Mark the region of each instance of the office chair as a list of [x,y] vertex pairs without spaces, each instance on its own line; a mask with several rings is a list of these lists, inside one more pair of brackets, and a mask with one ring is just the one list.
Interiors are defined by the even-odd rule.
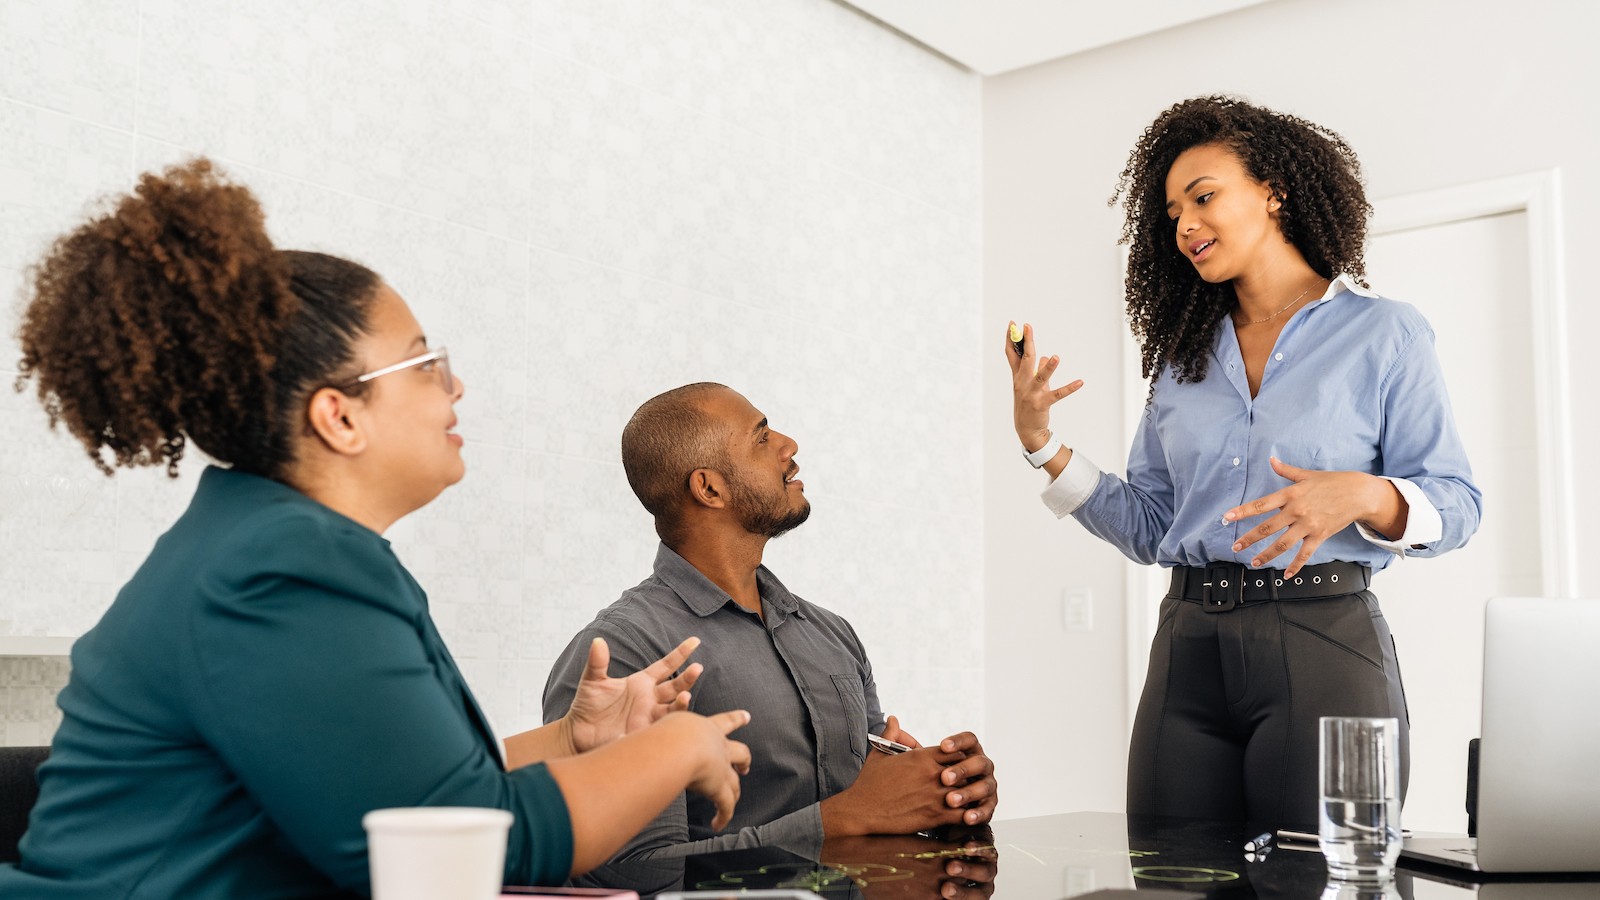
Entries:
[[25,747],[0,747],[0,863],[14,862],[18,860],[18,844],[27,826],[30,812],[38,796],[38,786],[35,773],[39,765],[49,756],[49,746],[29,746]]

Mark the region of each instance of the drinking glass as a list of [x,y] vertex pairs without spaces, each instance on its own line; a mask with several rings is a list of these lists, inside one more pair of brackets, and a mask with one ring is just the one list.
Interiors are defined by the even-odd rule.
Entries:
[[1403,900],[1403,896],[1392,881],[1381,883],[1365,883],[1331,880],[1325,886],[1321,900]]
[[1322,717],[1320,746],[1321,800],[1319,814],[1319,844],[1327,860],[1331,877],[1338,881],[1374,883],[1391,879],[1401,848],[1401,830],[1398,763],[1400,734],[1398,720],[1391,718]]

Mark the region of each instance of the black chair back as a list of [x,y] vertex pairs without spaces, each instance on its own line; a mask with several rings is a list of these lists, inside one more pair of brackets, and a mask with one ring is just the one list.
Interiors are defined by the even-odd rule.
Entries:
[[14,862],[18,860],[18,844],[27,827],[30,812],[38,796],[37,767],[49,756],[50,748],[46,746],[0,747],[0,863]]

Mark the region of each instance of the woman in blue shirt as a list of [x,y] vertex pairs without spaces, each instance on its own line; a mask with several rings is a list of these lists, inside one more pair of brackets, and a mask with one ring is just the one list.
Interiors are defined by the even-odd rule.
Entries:
[[1140,138],[1118,183],[1126,212],[1123,240],[1131,245],[1126,285],[1128,313],[1151,387],[1123,480],[1062,445],[1048,426],[1050,407],[1083,385],[1049,386],[1060,357],[1036,358],[1031,328],[1024,329],[1021,354],[1008,338],[1016,429],[1028,460],[1053,478],[1042,499],[1059,516],[1070,516],[1135,560],[1173,568],[1129,749],[1129,812],[1241,819],[1276,825],[1316,825],[1318,718],[1325,715],[1398,717],[1402,725],[1402,786],[1406,770],[1406,708],[1393,641],[1369,585],[1372,574],[1399,556],[1433,556],[1463,545],[1478,527],[1482,501],[1455,427],[1430,327],[1415,309],[1364,289],[1367,204],[1355,155],[1337,134],[1303,120],[1221,96],[1184,101],[1163,112]]
[[407,304],[371,271],[338,257],[273,248],[254,197],[198,161],[141,179],[136,193],[57,242],[38,267],[20,330],[22,378],[34,380],[50,417],[78,437],[97,466],[176,465],[191,442],[223,466],[206,469],[188,510],[164,536],[97,625],[73,646],[71,680],[59,698],[63,715],[16,867],[0,867],[0,894],[8,898],[117,897],[204,898],[358,896],[369,892],[363,813],[395,806],[490,806],[514,813],[503,877],[512,883],[555,883],[600,864],[686,788],[709,795],[727,822],[749,753],[726,735],[748,719],[742,711],[709,719],[681,711],[699,667],[674,676],[692,643],[627,679],[607,679],[604,644],[591,648],[590,667],[568,717],[505,741],[508,765],[430,617],[426,597],[380,535],[396,520],[426,504],[465,473],[453,406],[465,390],[442,348],[430,349]]

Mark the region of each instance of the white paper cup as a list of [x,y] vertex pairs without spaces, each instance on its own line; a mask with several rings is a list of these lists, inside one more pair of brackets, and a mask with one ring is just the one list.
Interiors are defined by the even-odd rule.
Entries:
[[514,817],[506,810],[456,807],[419,807],[376,810],[365,815],[362,822],[368,836],[371,885],[373,900],[496,900],[500,894],[508,833]]

